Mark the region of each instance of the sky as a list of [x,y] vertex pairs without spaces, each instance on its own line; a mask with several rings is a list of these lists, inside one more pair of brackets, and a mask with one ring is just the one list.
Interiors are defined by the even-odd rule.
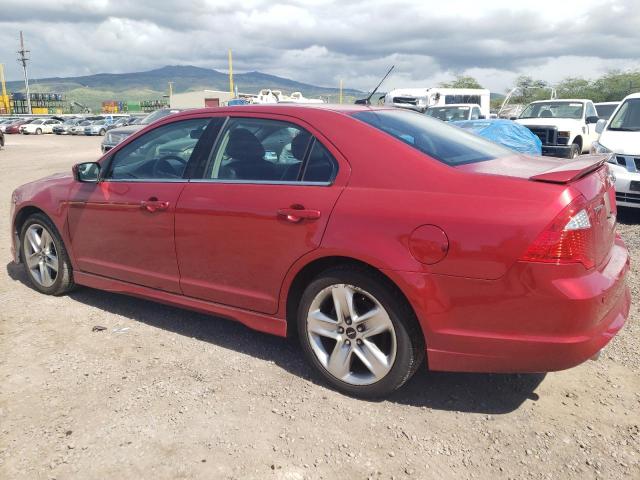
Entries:
[[504,92],[520,74],[555,83],[567,77],[594,78],[612,69],[640,69],[640,0],[410,0],[392,1],[270,0],[217,1],[209,0],[0,0],[0,63],[4,63],[7,80],[19,80],[23,76],[17,57],[19,30],[23,31],[30,54],[29,73],[32,78],[143,71],[167,65],[193,65],[227,71],[227,49],[233,50],[234,71],[259,71],[317,85],[337,86],[342,79],[345,87],[370,90],[392,64],[397,67],[383,88],[430,87],[459,75],[471,75],[494,92]]

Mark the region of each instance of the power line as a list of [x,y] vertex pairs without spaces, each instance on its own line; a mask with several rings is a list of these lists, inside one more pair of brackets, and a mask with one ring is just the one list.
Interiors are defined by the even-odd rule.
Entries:
[[29,50],[26,50],[24,46],[23,33],[24,32],[20,31],[20,49],[17,53],[19,54],[18,61],[22,65],[23,69],[25,86],[28,112],[30,115],[32,112],[29,85],[27,70],[27,63],[30,59],[28,58]]

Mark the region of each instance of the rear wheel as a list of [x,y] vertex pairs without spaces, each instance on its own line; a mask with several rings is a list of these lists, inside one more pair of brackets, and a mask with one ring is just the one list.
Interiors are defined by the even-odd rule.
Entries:
[[26,274],[34,288],[43,293],[51,295],[61,295],[68,292],[74,287],[71,266],[67,253],[61,238],[55,226],[48,217],[42,214],[34,214],[27,219],[21,230],[21,255]]
[[352,267],[338,267],[325,272],[311,282],[302,295],[298,313],[298,332],[303,349],[309,361],[329,383],[339,391],[358,397],[373,398],[387,395],[400,387],[414,374],[424,357],[424,341],[413,312],[399,295],[383,281],[367,271]]

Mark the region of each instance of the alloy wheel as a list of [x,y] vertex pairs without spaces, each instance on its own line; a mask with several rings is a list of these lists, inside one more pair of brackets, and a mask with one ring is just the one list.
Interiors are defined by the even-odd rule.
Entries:
[[27,229],[24,236],[23,245],[24,260],[33,279],[41,286],[47,288],[52,286],[55,282],[57,278],[59,269],[59,260],[55,244],[52,236],[46,228],[39,224],[35,223]]
[[394,326],[387,311],[373,295],[355,286],[344,284],[336,284],[323,289],[315,297],[311,303],[307,317],[307,334],[313,353],[322,366],[333,376],[340,380],[353,385],[368,385],[378,382],[388,374],[394,364],[397,348],[397,341]]

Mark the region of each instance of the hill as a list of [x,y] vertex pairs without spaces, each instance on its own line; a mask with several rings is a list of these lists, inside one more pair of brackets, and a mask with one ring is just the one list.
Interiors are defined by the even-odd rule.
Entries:
[[[116,74],[104,73],[74,77],[53,77],[30,80],[30,89],[34,92],[52,92],[65,93],[69,99],[97,108],[102,100],[117,100],[128,101],[157,99],[168,93],[168,83],[173,81],[173,91],[176,93],[206,89],[221,90],[229,90],[228,74],[216,70],[190,66],[166,66],[148,71]],[[256,71],[234,74],[234,82],[241,93],[256,93],[263,88],[279,89],[288,93],[299,91],[308,97],[328,96],[335,100],[339,92],[338,88],[322,87]],[[7,82],[8,91],[24,91],[24,85],[22,81]],[[364,93],[353,89],[345,89],[343,92],[346,97],[360,98]]]

